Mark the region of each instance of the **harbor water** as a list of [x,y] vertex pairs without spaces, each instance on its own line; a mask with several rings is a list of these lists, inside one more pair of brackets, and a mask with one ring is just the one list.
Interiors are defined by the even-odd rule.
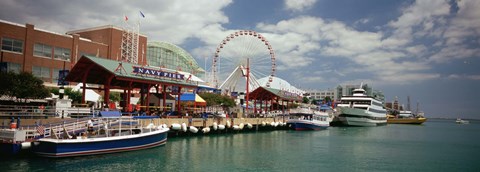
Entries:
[[233,133],[204,136],[170,138],[165,146],[139,151],[91,156],[55,159],[35,157],[21,157],[13,158],[3,157],[0,163],[1,171],[147,171],[480,171],[480,164],[477,159],[480,154],[480,124],[477,120],[465,125],[457,124],[452,120],[430,120],[422,125],[408,125],[394,124],[378,127],[331,127],[327,130],[317,131],[287,131],[283,130],[232,134]]

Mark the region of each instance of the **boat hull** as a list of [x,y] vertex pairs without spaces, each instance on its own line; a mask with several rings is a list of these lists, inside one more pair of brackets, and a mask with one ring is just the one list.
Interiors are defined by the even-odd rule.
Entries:
[[328,122],[322,122],[324,123],[311,121],[305,120],[289,120],[288,122],[287,120],[287,125],[291,128],[298,131],[309,130],[320,130],[327,129],[329,126]]
[[19,153],[22,150],[21,143],[12,143],[4,142],[0,142],[0,155],[15,155]]
[[339,119],[343,125],[354,126],[362,126],[366,127],[379,126],[385,125],[387,124],[386,113],[383,117],[383,115],[379,116],[373,116],[373,115],[366,112],[366,110],[358,109],[353,108],[339,107],[339,111],[340,115],[339,114]]
[[426,122],[427,119],[425,118],[388,118],[387,121],[388,124],[421,124],[425,122]]
[[80,156],[111,153],[131,151],[151,148],[166,144],[167,138],[167,134],[168,130],[161,131],[153,131],[149,133],[133,135],[120,136],[116,136],[98,139],[99,138],[91,138],[67,140],[41,139],[34,143],[33,150],[37,155],[45,157],[65,157]]

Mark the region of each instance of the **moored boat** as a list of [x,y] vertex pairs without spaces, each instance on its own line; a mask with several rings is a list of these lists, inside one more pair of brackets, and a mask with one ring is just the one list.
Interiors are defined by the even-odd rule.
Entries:
[[386,111],[383,106],[382,102],[372,97],[366,95],[366,91],[363,88],[353,89],[353,96],[343,96],[340,102],[337,107],[337,112],[339,121],[344,125],[353,126],[372,126],[387,125]]
[[418,117],[402,118],[395,118],[394,116],[390,116],[390,114],[387,119],[387,123],[390,124],[422,124],[427,121],[427,118],[422,117]]
[[90,155],[111,153],[129,151],[151,148],[165,144],[167,140],[167,133],[170,129],[160,126],[156,127],[151,124],[146,127],[134,127],[131,125],[128,127],[122,127],[122,125],[132,124],[132,121],[123,121],[119,119],[117,128],[113,128],[111,129],[107,127],[108,125],[101,129],[96,131],[89,131],[90,134],[83,133],[82,136],[72,138],[64,128],[63,137],[57,136],[53,136],[50,138],[43,138],[35,141],[32,147],[33,152],[40,156],[47,157],[66,157]]
[[325,129],[329,127],[329,116],[327,112],[317,111],[317,110],[305,107],[301,107],[303,108],[291,109],[290,112],[289,118],[287,121],[287,125],[291,128],[298,131],[303,130],[318,130]]

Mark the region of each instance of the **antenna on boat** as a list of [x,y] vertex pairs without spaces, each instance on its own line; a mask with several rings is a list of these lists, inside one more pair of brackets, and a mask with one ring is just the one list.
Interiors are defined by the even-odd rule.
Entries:
[[363,82],[361,82],[359,90],[360,88],[361,90],[363,86]]

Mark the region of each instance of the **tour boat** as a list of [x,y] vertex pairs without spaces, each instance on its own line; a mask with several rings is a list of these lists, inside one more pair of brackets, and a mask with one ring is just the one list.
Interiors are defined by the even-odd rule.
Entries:
[[[146,127],[133,127],[131,121],[128,122],[118,119],[116,128],[111,129],[107,126],[113,126],[108,124],[105,125],[99,129],[94,131],[87,129],[81,136],[75,137],[70,136],[68,131],[64,128],[63,134],[58,135],[54,133],[50,138],[43,138],[35,141],[32,147],[33,152],[40,156],[47,157],[66,157],[90,155],[111,153],[129,151],[151,148],[166,144],[168,128],[160,126],[156,127],[151,124]],[[122,125],[129,126],[127,127],[122,127]]]
[[290,112],[289,118],[287,121],[287,126],[295,130],[318,130],[325,129],[329,127],[329,116],[327,112],[323,112],[313,109],[305,107],[301,107],[303,108],[291,109]]
[[398,116],[391,115],[387,115],[387,123],[390,124],[421,124],[428,120],[426,119],[428,118],[423,117],[423,115],[415,115],[410,111],[400,111],[398,115]]
[[382,102],[372,97],[366,95],[366,91],[363,88],[353,89],[353,96],[342,96],[341,101],[337,106],[337,111],[339,120],[345,125],[352,126],[372,126],[387,125],[386,110],[383,106]]

